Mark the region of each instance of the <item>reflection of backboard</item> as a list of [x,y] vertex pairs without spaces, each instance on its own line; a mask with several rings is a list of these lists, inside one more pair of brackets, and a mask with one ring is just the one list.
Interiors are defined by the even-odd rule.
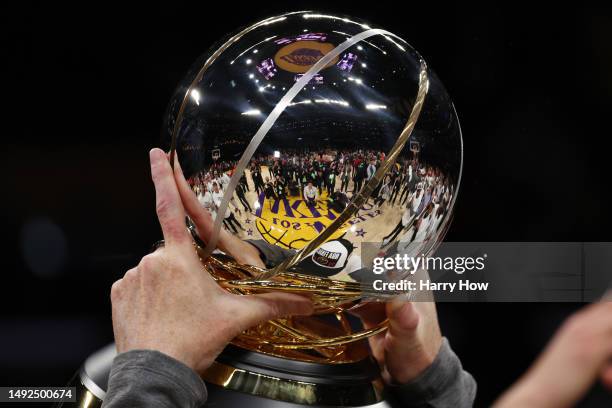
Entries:
[[212,159],[214,160],[218,160],[220,157],[220,149],[213,149],[212,152]]
[[411,140],[410,143],[410,151],[414,153],[414,154],[418,154],[420,150],[420,144],[419,142],[415,140]]

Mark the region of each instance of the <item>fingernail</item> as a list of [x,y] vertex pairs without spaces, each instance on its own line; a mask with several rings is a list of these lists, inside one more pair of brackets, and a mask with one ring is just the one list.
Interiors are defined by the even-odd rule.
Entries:
[[402,294],[395,296],[391,301],[391,309],[392,313],[400,313],[404,306],[410,303],[410,296],[407,294]]
[[149,153],[151,162],[160,160],[161,159],[165,157],[165,155],[163,151],[161,149],[157,148],[152,148]]
[[404,302],[410,302],[412,299],[412,292],[406,292],[399,295],[395,298],[397,301]]

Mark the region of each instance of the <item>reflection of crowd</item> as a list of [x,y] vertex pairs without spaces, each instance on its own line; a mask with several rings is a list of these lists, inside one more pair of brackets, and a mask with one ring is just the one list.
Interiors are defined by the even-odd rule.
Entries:
[[[260,156],[252,160],[249,167],[257,193],[264,192],[266,197],[281,198],[288,196],[301,196],[308,202],[313,204],[325,194],[330,197],[335,193],[349,194],[360,190],[366,180],[371,178],[379,165],[385,158],[385,153],[373,151],[348,152],[343,151],[320,150],[315,152],[293,151],[285,152],[277,157]],[[262,169],[264,165],[268,166],[270,177],[262,178]]]
[[[221,168],[216,169],[212,169],[205,173],[201,173],[192,178],[193,187],[196,194],[201,205],[205,208],[215,217],[221,204],[224,193],[230,181],[230,176]],[[245,230],[235,216],[231,208],[233,207],[236,212],[241,212],[232,196],[230,203],[224,214],[223,222],[226,228],[236,233],[240,230]],[[243,206],[246,202],[245,210],[251,211],[247,201],[240,199],[240,194],[237,194]]]
[[[253,212],[252,206],[247,198],[247,193],[253,190],[258,196],[262,194],[269,199],[281,199],[289,197],[300,197],[312,208],[322,199],[338,202],[345,202],[371,178],[386,158],[384,153],[372,150],[346,151],[323,150],[315,151],[288,151],[274,155],[260,155],[253,158],[239,182],[231,201],[224,218],[225,227],[235,232],[242,228],[232,211],[240,212],[237,200],[245,211]],[[419,162],[416,158],[400,157],[371,195],[370,199],[375,210],[385,206],[403,208],[402,218],[383,240],[384,246],[398,239],[405,245],[411,242],[423,242],[438,230],[451,202],[454,187],[449,179],[439,168]],[[201,204],[215,215],[233,170],[234,163],[218,161],[206,171],[199,173],[191,179]]]
[[387,198],[392,206],[399,202],[400,207],[405,205],[402,216],[398,223],[388,235],[383,238],[382,246],[384,246],[394,241],[399,235],[401,248],[406,248],[411,242],[422,243],[426,241],[437,233],[448,210],[454,191],[454,187],[444,175],[437,169],[430,166],[415,166],[417,170],[413,170],[412,164],[408,164],[405,174],[399,178],[404,187],[398,187],[397,180],[393,181],[393,174],[385,178],[378,200],[384,202]]

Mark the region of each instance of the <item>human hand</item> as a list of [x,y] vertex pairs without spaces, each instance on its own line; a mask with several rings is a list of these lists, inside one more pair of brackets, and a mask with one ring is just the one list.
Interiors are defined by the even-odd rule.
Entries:
[[584,395],[598,378],[612,390],[612,301],[605,301],[590,305],[570,317],[562,326],[541,355],[527,373],[496,402],[495,408],[533,407],[538,408],[555,408],[572,406]]
[[206,369],[232,338],[244,330],[264,321],[287,315],[303,315],[312,313],[312,303],[307,299],[293,294],[270,293],[246,296],[234,295],[222,289],[203,268],[193,246],[192,239],[185,226],[185,212],[173,173],[165,153],[157,148],[150,151],[152,176],[156,190],[156,207],[166,246],[144,257],[138,266],[128,271],[123,278],[114,283],[111,292],[113,326],[118,353],[136,349],[152,349],[167,354],[199,372]]
[[373,302],[369,303],[354,311],[361,319],[365,328],[371,328],[386,318],[389,318],[389,327],[387,331],[369,338],[370,347],[373,356],[381,368],[381,374],[387,384],[404,384],[413,380],[428,368],[434,361],[441,347],[442,339],[436,312],[435,303],[431,301],[408,302],[400,297],[389,303]]

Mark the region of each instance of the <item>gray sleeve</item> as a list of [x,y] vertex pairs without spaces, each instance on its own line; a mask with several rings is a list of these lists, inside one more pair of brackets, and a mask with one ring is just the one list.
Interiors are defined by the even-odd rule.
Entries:
[[402,407],[437,408],[444,408],[448,407],[457,408],[472,407],[475,399],[477,385],[472,376],[464,370],[459,359],[452,350],[447,339],[443,337],[443,343],[435,360],[429,367],[414,380],[406,384],[389,386],[387,390],[400,402]]
[[205,403],[207,396],[206,388],[201,378],[191,369],[177,360],[157,351],[149,350],[132,350],[117,355],[113,361],[110,373],[108,389],[102,407],[107,408],[131,408],[150,407],[154,408],[185,407],[200,407]]
[[271,268],[279,264],[287,258],[295,254],[295,250],[285,249],[280,247],[269,243],[264,240],[247,240],[247,242],[254,246],[259,250],[260,256],[267,268]]

